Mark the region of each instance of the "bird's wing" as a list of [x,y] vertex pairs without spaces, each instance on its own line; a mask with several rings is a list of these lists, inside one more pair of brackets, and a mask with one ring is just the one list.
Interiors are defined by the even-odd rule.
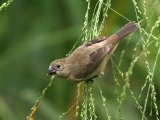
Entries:
[[94,39],[83,44],[87,47],[90,46],[94,44],[99,43],[107,39],[109,37],[107,36],[101,36],[99,37]]
[[82,69],[78,71],[80,72],[74,72],[77,73],[73,76],[78,79],[84,79],[91,75],[97,68],[104,59],[106,56],[107,55],[110,53],[115,46],[115,45],[110,44],[108,45],[107,45],[92,52],[88,55],[88,63],[87,63],[84,65],[79,65],[78,69],[79,68]]

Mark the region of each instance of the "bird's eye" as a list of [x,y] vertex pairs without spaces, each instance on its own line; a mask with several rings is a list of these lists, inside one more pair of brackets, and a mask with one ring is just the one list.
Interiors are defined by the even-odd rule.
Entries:
[[59,68],[62,66],[59,64],[57,64],[56,67]]

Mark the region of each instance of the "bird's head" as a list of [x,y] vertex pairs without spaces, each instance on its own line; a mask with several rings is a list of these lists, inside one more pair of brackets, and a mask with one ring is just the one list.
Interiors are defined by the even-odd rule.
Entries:
[[67,67],[66,59],[64,57],[63,59],[59,59],[55,60],[52,62],[51,63],[49,66],[48,70],[48,74],[51,75],[57,75],[61,77],[63,77],[67,76],[67,75],[69,71],[67,69],[68,65]]

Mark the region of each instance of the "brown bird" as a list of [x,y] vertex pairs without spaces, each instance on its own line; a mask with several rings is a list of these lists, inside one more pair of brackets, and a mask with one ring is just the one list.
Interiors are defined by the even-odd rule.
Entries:
[[78,82],[86,80],[91,80],[95,77],[97,77],[104,73],[103,72],[105,68],[107,62],[113,52],[116,48],[120,40],[127,35],[133,32],[137,29],[136,23],[132,21],[127,24],[118,31],[112,35],[108,37],[104,36],[105,37],[99,37],[83,44],[73,51],[68,57],[60,59],[55,60],[49,65],[48,72],[49,75],[56,75],[67,80]]

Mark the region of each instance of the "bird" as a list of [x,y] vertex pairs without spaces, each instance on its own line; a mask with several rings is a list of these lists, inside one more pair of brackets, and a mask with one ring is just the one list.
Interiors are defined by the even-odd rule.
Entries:
[[48,69],[48,75],[55,75],[66,80],[73,81],[73,82],[90,81],[94,78],[98,77],[104,74],[105,67],[108,61],[111,57],[111,56],[117,47],[120,40],[131,33],[136,31],[137,30],[137,26],[135,22],[133,21],[131,21],[125,25],[116,32],[110,36],[101,36],[93,39],[93,40],[86,42],[85,42],[77,48],[70,54],[66,57],[65,58],[57,59],[51,62]]

